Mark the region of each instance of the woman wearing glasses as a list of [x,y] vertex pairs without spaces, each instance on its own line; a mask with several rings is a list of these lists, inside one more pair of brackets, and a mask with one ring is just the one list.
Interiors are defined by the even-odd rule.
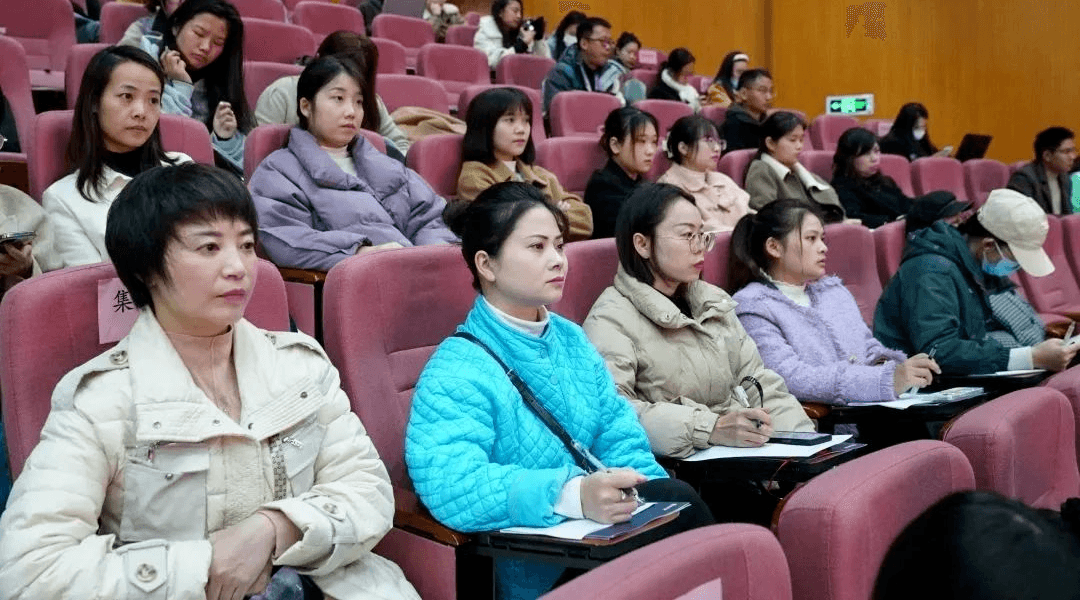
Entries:
[[645,184],[635,189],[620,212],[614,233],[621,263],[613,285],[602,293],[583,324],[586,334],[602,354],[621,394],[633,402],[655,453],[680,458],[713,445],[761,446],[774,431],[813,431],[813,425],[777,374],[765,368],[754,344],[735,316],[735,303],[723,290],[700,280],[705,254],[715,244],[715,231],[704,231],[702,218],[692,196],[677,187],[664,184]]
[[675,185],[693,196],[702,217],[704,229],[714,231],[731,231],[741,217],[749,212],[749,194],[743,190],[728,176],[716,170],[722,146],[715,124],[701,115],[691,115],[679,119],[673,124],[664,143],[664,152],[672,163],[668,171],[656,181]]

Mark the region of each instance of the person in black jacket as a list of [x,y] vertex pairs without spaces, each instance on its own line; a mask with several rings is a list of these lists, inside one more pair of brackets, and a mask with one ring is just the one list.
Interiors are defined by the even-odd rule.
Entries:
[[844,132],[838,141],[833,163],[833,177],[831,183],[835,189],[848,217],[861,220],[868,228],[875,228],[904,216],[910,209],[913,200],[906,196],[891,177],[880,172],[880,149],[875,134],[860,127],[854,127]]
[[687,48],[676,48],[670,54],[667,59],[660,67],[658,80],[649,92],[647,97],[651,99],[671,100],[688,104],[697,112],[700,108],[700,92],[693,86],[689,84],[689,79],[694,73],[695,57]]
[[1074,205],[1072,199],[1072,183],[1070,175],[1077,157],[1077,150],[1074,133],[1065,127],[1051,127],[1039,133],[1034,141],[1035,160],[1021,168],[1010,177],[1007,187],[1032,198],[1040,205],[1047,214],[1069,214],[1080,213],[1080,206]]
[[613,237],[616,218],[624,202],[639,184],[645,181],[645,174],[651,169],[658,146],[658,122],[653,115],[633,107],[624,107],[612,111],[605,120],[600,145],[609,158],[604,168],[594,172],[588,181],[583,200],[592,209],[593,225],[593,239]]
[[903,156],[909,160],[935,155],[942,156],[948,156],[950,148],[939,151],[930,140],[927,128],[928,112],[925,106],[920,103],[909,103],[902,106],[888,133],[880,141],[881,152]]
[[762,133],[761,126],[766,117],[774,96],[773,80],[770,73],[764,69],[750,69],[741,74],[736,92],[736,102],[729,107],[719,132],[725,144],[724,152],[742,149],[758,149],[762,143]]

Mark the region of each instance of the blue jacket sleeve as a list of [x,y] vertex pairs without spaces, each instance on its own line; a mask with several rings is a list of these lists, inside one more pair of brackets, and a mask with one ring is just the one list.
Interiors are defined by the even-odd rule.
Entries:
[[219,139],[216,134],[211,134],[212,142],[214,149],[233,166],[242,171],[244,167],[244,151],[246,135],[238,131],[230,139]]
[[170,114],[176,114],[191,117],[193,113],[191,97],[194,89],[193,85],[189,83],[177,80],[169,80],[164,89],[161,101],[161,109],[163,113]]

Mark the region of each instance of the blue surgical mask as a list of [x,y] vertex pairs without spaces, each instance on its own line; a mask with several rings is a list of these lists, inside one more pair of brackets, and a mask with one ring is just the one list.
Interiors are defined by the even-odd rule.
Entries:
[[987,260],[984,255],[981,266],[983,271],[987,274],[994,276],[1003,278],[1008,277],[1019,270],[1020,266],[1018,262],[1006,258],[1000,248],[995,241],[995,245],[1001,258],[997,262],[992,263]]

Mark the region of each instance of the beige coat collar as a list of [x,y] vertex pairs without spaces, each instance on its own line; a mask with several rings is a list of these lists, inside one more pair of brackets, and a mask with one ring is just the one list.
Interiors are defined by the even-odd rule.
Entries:
[[630,301],[639,312],[659,327],[669,329],[677,329],[691,327],[704,331],[702,323],[713,318],[722,318],[734,310],[736,304],[723,290],[699,280],[693,282],[687,287],[686,297],[694,318],[692,319],[683,314],[672,300],[659,291],[629,275],[620,265],[614,281],[614,288]]

